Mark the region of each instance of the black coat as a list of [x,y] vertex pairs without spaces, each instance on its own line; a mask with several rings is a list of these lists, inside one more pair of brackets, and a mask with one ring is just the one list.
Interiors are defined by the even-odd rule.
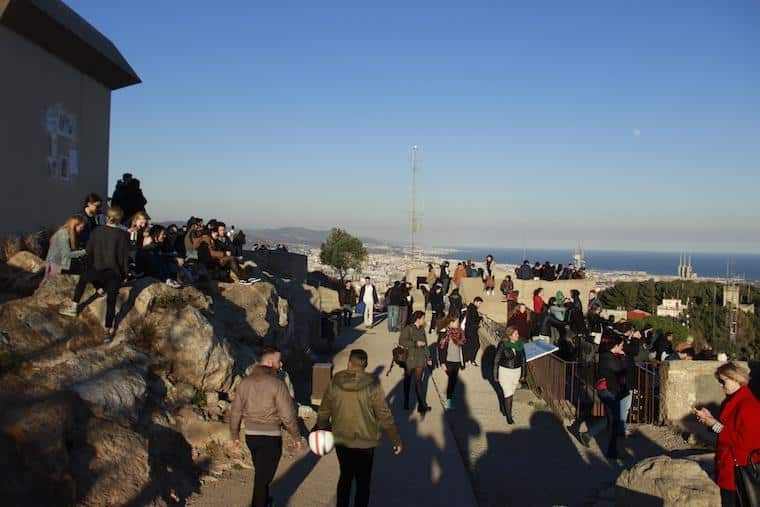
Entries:
[[602,352],[599,357],[598,371],[597,376],[597,380],[606,379],[607,385],[607,389],[618,399],[625,397],[628,393],[626,381],[626,373],[625,358],[621,356],[617,356],[610,352]]
[[479,329],[482,318],[479,313],[477,307],[472,303],[467,306],[466,319],[464,334],[465,334],[466,341],[463,346],[463,358],[465,362],[474,361],[480,347],[479,334]]
[[527,361],[524,349],[522,350],[516,350],[505,345],[505,341],[503,339],[497,347],[494,359],[493,380],[498,382],[498,373],[499,367],[514,369],[519,368],[521,369],[521,380],[527,377]]
[[463,306],[463,302],[461,296],[457,294],[453,294],[449,296],[449,315],[455,316],[459,318],[461,315],[461,311]]
[[431,308],[434,312],[441,313],[444,311],[444,295],[442,290],[434,290],[429,294]]

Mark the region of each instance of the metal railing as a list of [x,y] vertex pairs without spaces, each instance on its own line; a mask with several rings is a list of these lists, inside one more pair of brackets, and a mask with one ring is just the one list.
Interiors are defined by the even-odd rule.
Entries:
[[[594,388],[596,380],[596,364],[566,361],[554,355],[547,355],[529,363],[530,387],[537,396],[544,400],[559,417],[571,420],[604,415],[604,406],[600,401]],[[659,422],[659,387],[658,364],[643,363],[637,365],[636,377],[631,410],[629,414],[629,422],[637,424],[655,424]]]

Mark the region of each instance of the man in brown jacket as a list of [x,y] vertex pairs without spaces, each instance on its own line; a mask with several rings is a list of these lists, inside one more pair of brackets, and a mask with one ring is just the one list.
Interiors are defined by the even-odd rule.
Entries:
[[241,420],[245,421],[246,443],[251,453],[255,469],[254,484],[251,507],[265,507],[270,504],[269,487],[274,477],[281,457],[282,447],[281,425],[292,435],[297,450],[303,449],[304,443],[299,428],[294,403],[284,382],[279,379],[276,374],[282,368],[281,355],[277,349],[265,347],[262,351],[257,364],[249,376],[240,382],[236,390],[236,396],[231,405],[230,428],[232,438],[236,446],[240,446],[240,432]]
[[371,476],[375,446],[379,444],[382,429],[391,441],[395,455],[401,454],[402,443],[390,409],[385,399],[385,394],[377,378],[365,372],[368,362],[367,353],[359,348],[351,351],[347,369],[338,373],[334,376],[325,393],[320,407],[316,429],[332,428],[336,452],[340,468],[340,476],[337,488],[337,507],[348,507],[350,502],[350,493],[353,480],[356,479],[357,486],[354,507],[366,507],[369,502]]

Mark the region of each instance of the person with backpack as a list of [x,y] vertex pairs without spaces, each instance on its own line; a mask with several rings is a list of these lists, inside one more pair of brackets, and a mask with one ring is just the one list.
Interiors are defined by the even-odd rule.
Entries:
[[425,332],[425,313],[421,311],[415,311],[412,317],[413,323],[402,329],[398,344],[407,349],[407,358],[404,379],[404,409],[409,411],[409,397],[412,378],[414,381],[419,413],[423,414],[432,409],[427,405],[423,382],[424,370],[432,364],[428,349],[427,336]]
[[446,392],[445,408],[450,410],[453,406],[453,402],[455,389],[457,383],[459,372],[465,368],[465,363],[462,350],[465,342],[464,332],[460,327],[458,319],[451,316],[440,320],[437,326],[439,335],[437,344],[438,358],[439,363],[446,373],[448,378]]
[[463,301],[458,289],[454,288],[449,296],[449,315],[455,316],[460,320],[463,307]]
[[499,384],[502,390],[505,416],[509,425],[514,424],[513,413],[513,397],[520,383],[526,380],[527,372],[527,362],[523,343],[520,338],[518,328],[509,325],[497,347],[494,359],[493,379]]
[[331,429],[335,444],[335,449],[339,464],[340,472],[337,488],[337,507],[349,507],[352,483],[356,480],[355,507],[365,507],[369,504],[372,468],[375,450],[381,437],[381,431],[385,433],[391,442],[395,456],[401,454],[403,445],[391,411],[385,399],[385,394],[377,378],[366,372],[368,357],[365,350],[355,349],[350,352],[347,369],[337,373],[332,379],[322,399],[315,429]]

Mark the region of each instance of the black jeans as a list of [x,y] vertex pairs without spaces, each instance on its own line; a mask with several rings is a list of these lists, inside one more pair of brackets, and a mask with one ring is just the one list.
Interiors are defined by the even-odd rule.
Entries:
[[282,438],[273,436],[258,436],[246,435],[246,443],[251,453],[255,469],[254,474],[254,484],[252,498],[251,507],[266,507],[269,499],[269,487],[275,475],[282,453]]
[[374,454],[374,448],[362,449],[345,447],[337,444],[335,448],[340,468],[340,477],[338,482],[336,507],[348,507],[350,503],[350,493],[354,478],[357,483],[354,507],[367,507],[369,503],[371,478]]
[[721,488],[720,490],[721,502],[721,507],[737,507],[739,504],[736,490],[729,490]]
[[73,301],[79,303],[82,297],[87,284],[90,283],[97,288],[104,288],[106,292],[106,304],[105,327],[109,329],[112,328],[115,316],[115,307],[122,278],[120,274],[111,270],[96,271],[92,269],[88,269],[80,277],[74,292]]
[[418,408],[427,407],[423,385],[424,368],[405,368],[404,385],[403,383],[405,404],[409,404],[409,396],[412,379],[414,376],[415,388],[417,398]]
[[443,310],[438,310],[434,309],[432,312],[429,331],[427,332],[432,332],[435,328],[440,317],[443,316]]
[[453,399],[453,397],[456,385],[458,379],[458,375],[462,365],[458,362],[450,362],[448,361],[445,363],[446,367],[446,373],[448,377],[447,387],[446,392],[447,399]]

